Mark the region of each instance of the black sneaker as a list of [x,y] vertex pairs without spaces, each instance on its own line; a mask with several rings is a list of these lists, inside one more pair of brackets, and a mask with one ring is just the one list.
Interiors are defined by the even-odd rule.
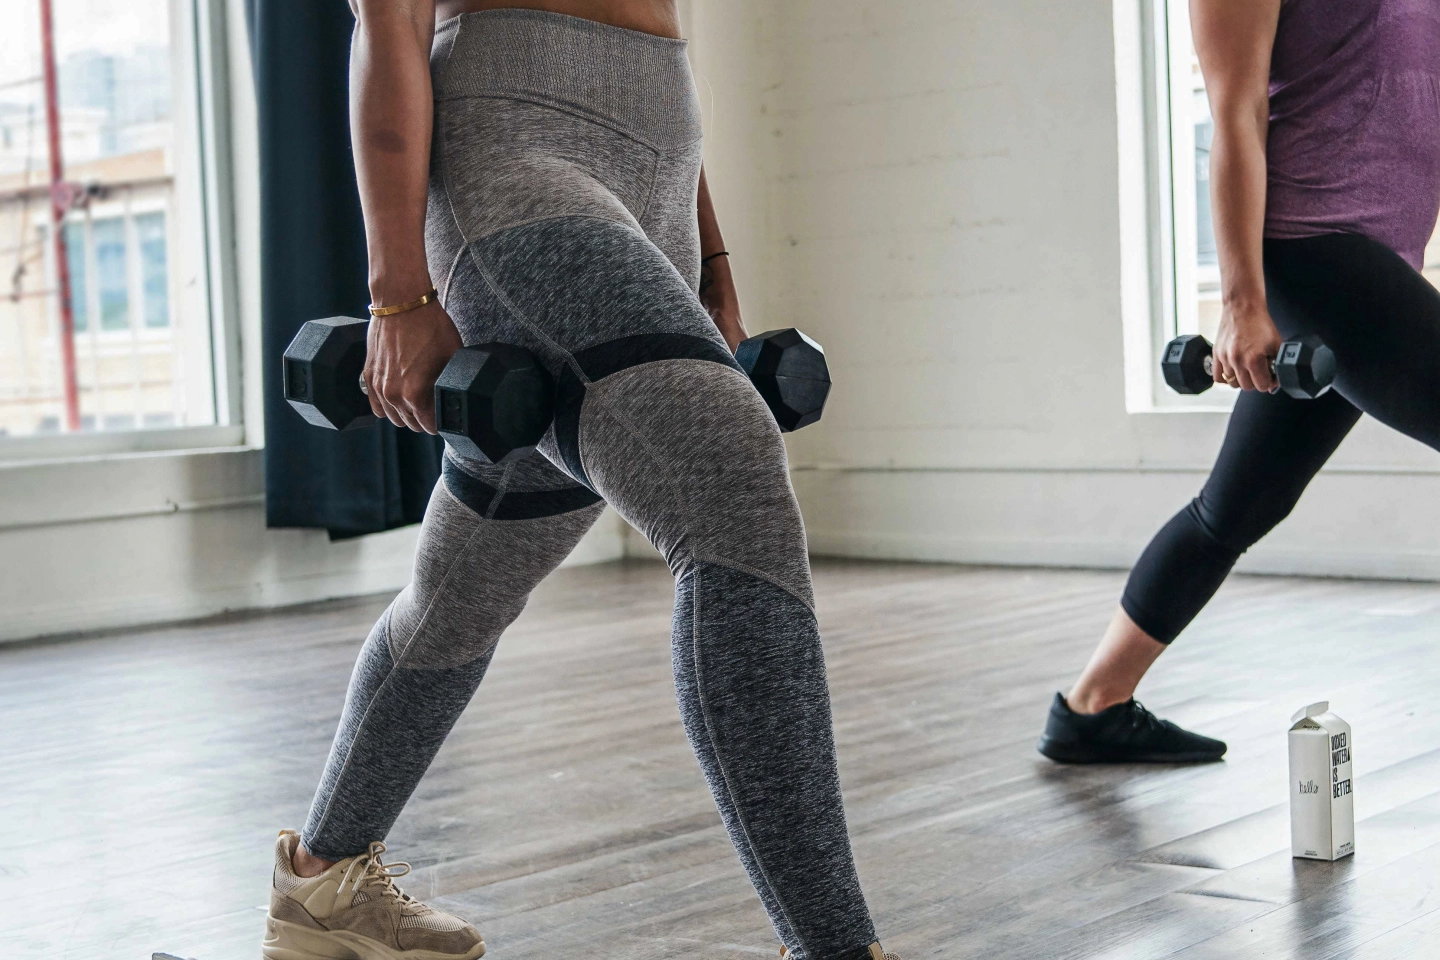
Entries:
[[1051,706],[1044,733],[1037,745],[1038,752],[1055,761],[1065,763],[1182,762],[1206,762],[1220,760],[1228,749],[1224,742],[1189,732],[1171,722],[1161,720],[1133,699],[1112,706],[1094,715],[1078,714],[1071,709],[1063,696],[1057,693]]

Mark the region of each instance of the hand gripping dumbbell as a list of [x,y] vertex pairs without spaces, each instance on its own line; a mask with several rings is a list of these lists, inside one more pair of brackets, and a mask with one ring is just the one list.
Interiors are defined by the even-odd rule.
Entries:
[[[1335,374],[1335,360],[1333,352],[1314,335],[1282,342],[1277,358],[1271,361],[1271,370],[1281,390],[1297,399],[1313,399],[1330,390]],[[1183,335],[1167,343],[1162,360],[1162,371],[1167,384],[1179,394],[1199,394],[1213,386],[1213,347],[1204,337],[1197,335]]]
[[820,419],[831,384],[823,347],[794,327],[767,332],[747,339],[736,348],[736,359],[772,412],[783,433],[797,430]]
[[[510,344],[489,343],[461,348],[443,369],[433,389],[437,430],[461,455],[494,463],[506,462],[529,454],[547,431],[554,416],[554,381],[532,352]],[[310,424],[343,431],[376,422],[362,377],[366,356],[368,320],[340,317],[306,322],[283,354],[284,397]]]

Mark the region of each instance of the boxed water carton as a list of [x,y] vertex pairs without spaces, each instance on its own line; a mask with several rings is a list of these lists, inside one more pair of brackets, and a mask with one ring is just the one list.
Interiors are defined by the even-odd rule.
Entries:
[[1292,855],[1298,858],[1337,860],[1354,852],[1354,820],[1352,786],[1351,731],[1349,724],[1330,712],[1328,702],[1321,701],[1307,706],[1292,716],[1289,732],[1289,758]]

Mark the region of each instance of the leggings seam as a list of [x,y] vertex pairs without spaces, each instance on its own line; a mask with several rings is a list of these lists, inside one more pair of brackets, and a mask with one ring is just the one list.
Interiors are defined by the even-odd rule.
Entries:
[[[443,158],[447,151],[444,125],[443,121],[434,123],[434,137],[437,149],[434,151],[440,155],[441,180],[444,190],[446,207],[449,211],[452,222],[462,241],[454,262],[458,263],[460,256],[469,245],[470,239],[455,209],[452,198],[453,192],[449,170],[450,165],[443,162]],[[451,50],[447,54],[446,65],[448,66],[450,52],[453,52],[453,40]],[[447,297],[449,287],[447,282]]]
[[460,559],[471,551],[477,539],[488,530],[483,518],[476,514],[478,521],[476,527],[470,534],[447,566],[445,573],[426,605],[425,609],[406,642],[400,655],[393,658],[396,669],[404,665],[414,644],[423,631],[431,615],[440,599],[445,592],[449,581]]
[[634,223],[626,219],[602,216],[594,213],[567,212],[567,213],[547,213],[542,215],[506,222],[499,226],[488,227],[473,237],[465,239],[467,244],[478,242],[516,228],[561,220],[589,220],[621,227],[639,235],[645,239],[649,239],[636,219]]
[[445,275],[441,297],[441,304],[443,308],[449,297],[449,293],[456,270],[461,262],[468,243],[463,240],[462,233],[462,242],[458,247],[452,259],[450,266]]
[[739,828],[749,848],[756,867],[775,900],[791,933],[800,943],[803,954],[808,958],[809,952],[798,931],[779,891],[771,880],[760,853],[753,839],[732,785],[730,776],[718,745],[707,704],[700,649],[701,617],[701,570],[697,565],[692,574],[695,585],[694,598],[692,606],[691,654],[695,674],[696,696],[707,737]]
[[[695,517],[693,508],[684,485],[676,482],[669,467],[657,453],[639,430],[606,398],[599,391],[587,391],[586,400],[592,398],[606,410],[642,448],[656,468],[665,478],[668,485],[677,492],[676,499],[682,504],[686,523],[685,531],[689,540],[689,535],[695,528]],[[577,432],[577,448],[582,465],[585,469],[586,475],[590,475],[590,467],[585,462],[583,445],[579,443],[579,437]],[[686,559],[694,562],[696,558],[692,547]]]
[[528,318],[517,308],[492,277],[483,259],[467,240],[466,248],[481,277],[505,309],[512,317],[551,349],[561,356],[564,362],[584,384],[590,382],[571,352],[565,349]]
[[484,517],[487,520],[492,520],[497,512],[501,503],[508,492],[508,485],[515,466],[513,461],[505,466],[500,479],[496,487],[496,493],[491,502]]
[[[472,238],[468,235],[454,207],[448,164],[441,163],[446,203],[453,222],[462,239],[461,251],[457,253],[457,262],[461,253],[468,253],[482,279],[509,313],[536,337],[561,356],[569,367],[580,377],[582,382],[588,382],[571,353],[563,348],[521,313],[503,292],[491,276],[483,259],[474,248]],[[443,158],[445,147],[444,124],[436,124],[436,134]]]
[[649,178],[650,181],[645,200],[641,208],[641,212],[636,218],[637,222],[643,225],[653,201],[659,178],[659,167],[660,159],[657,154],[651,157],[652,166]]
[[[336,799],[341,793],[340,785],[349,769],[355,745],[359,740],[374,707],[400,667],[392,655],[392,665],[387,671],[384,679],[373,695],[352,736],[339,772],[336,777],[320,819],[312,833],[311,838],[323,832]],[[386,647],[389,654],[388,631],[388,619],[387,628]]]
[[692,146],[703,139],[703,134],[683,143],[664,146],[654,143],[619,125],[612,119],[600,114],[587,112],[582,108],[536,94],[508,91],[503,93],[493,92],[451,95],[436,98],[436,105],[451,102],[461,102],[474,99],[504,100],[530,104],[547,108],[606,129],[643,148],[657,156],[672,156]]
[[359,742],[374,706],[379,701],[397,670],[404,668],[403,664],[445,589],[460,557],[471,551],[477,537],[485,532],[486,528],[482,522],[467,538],[465,543],[456,554],[400,655],[396,657],[390,646],[392,610],[388,607],[384,615],[386,627],[385,647],[392,660],[392,664],[380,686],[376,690],[355,729],[323,812],[314,832],[318,834],[323,830],[336,798],[341,792],[341,784],[349,768],[355,744]]
[[815,617],[816,612],[812,603],[792,588],[766,572],[729,558],[705,554],[693,554],[691,559],[697,563],[706,563],[719,566],[723,566],[764,580],[795,598]]
[[[484,259],[475,248],[476,241],[466,237],[463,248],[469,255],[482,279],[507,312],[533,335],[562,358],[563,362],[576,376],[582,384],[588,385],[592,382],[572,353],[546,334],[541,327],[532,321],[516,306],[492,275]],[[627,223],[604,217],[580,214],[560,214],[534,218],[521,224],[512,224],[498,230],[488,232],[483,236],[491,236],[514,227],[561,220],[587,219],[618,226],[635,234],[649,243],[649,238],[644,231]],[[671,262],[670,267],[678,274],[678,270]]]

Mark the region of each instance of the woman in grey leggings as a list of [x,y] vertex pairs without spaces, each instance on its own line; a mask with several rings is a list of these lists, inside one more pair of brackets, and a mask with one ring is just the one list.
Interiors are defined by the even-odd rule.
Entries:
[[[701,300],[702,254],[719,254],[719,234],[701,176],[701,130],[695,93],[672,2],[575,3],[587,19],[533,9],[441,9],[437,28],[428,3],[384,4],[362,0],[352,61],[354,137],[376,304],[408,308],[371,322],[368,379],[377,414],[434,433],[428,394],[437,372],[461,342],[503,341],[526,347],[545,360],[560,384],[555,425],[535,455],[499,468],[448,452],[421,531],[413,579],[380,618],[359,654],[338,732],[303,834],[281,833],[264,953],[271,960],[343,957],[472,960],[485,950],[476,929],[398,892],[381,842],[485,674],[501,633],[521,611],[531,590],[567,556],[609,503],[663,553],[676,579],[672,665],[685,728],[733,843],[789,955],[807,960],[882,959],[852,859],[837,776],[828,693],[802,525],[777,425],[731,355],[743,333],[723,259]],[[432,284],[440,302],[407,303]]]

